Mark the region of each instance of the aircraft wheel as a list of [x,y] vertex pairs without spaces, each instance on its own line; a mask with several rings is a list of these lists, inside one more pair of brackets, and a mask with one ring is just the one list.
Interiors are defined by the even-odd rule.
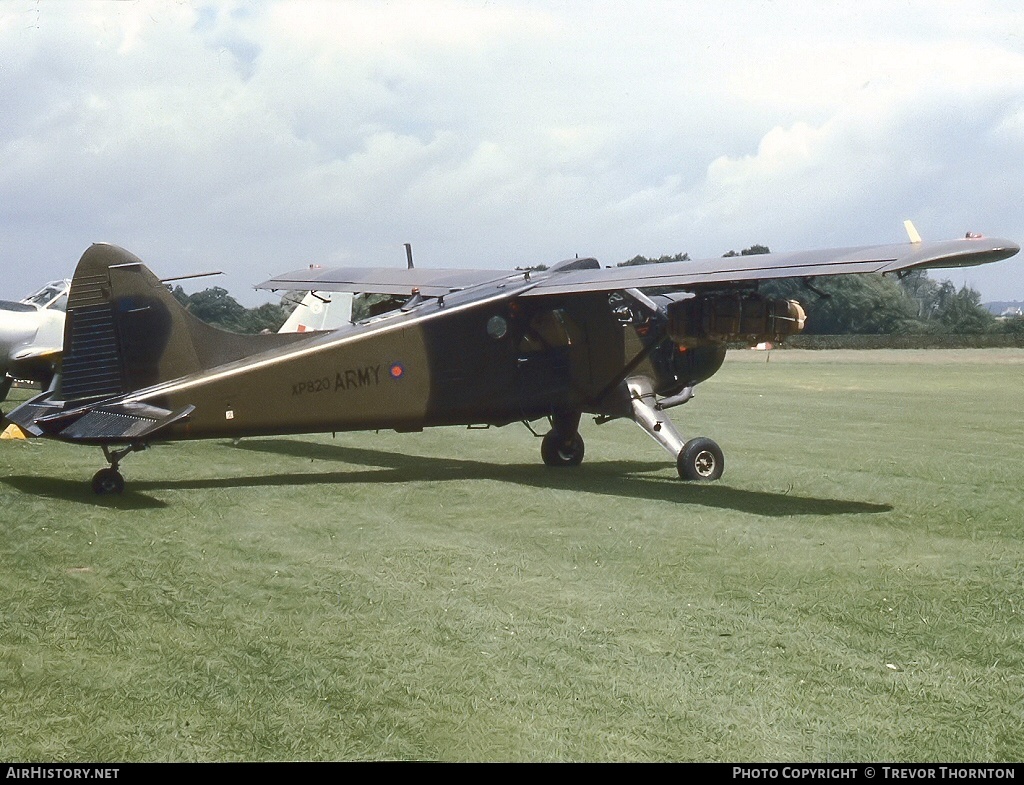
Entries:
[[116,469],[110,468],[99,470],[94,476],[91,484],[93,492],[98,495],[120,494],[124,491],[125,485],[123,477]]
[[555,431],[551,431],[543,439],[541,449],[542,460],[546,465],[554,467],[577,466],[582,462],[584,455],[584,441],[578,433],[574,434],[567,444]]
[[709,438],[699,437],[691,440],[685,444],[677,459],[677,470],[680,478],[693,481],[712,481],[717,480],[722,476],[724,469],[724,457],[721,449],[718,444]]

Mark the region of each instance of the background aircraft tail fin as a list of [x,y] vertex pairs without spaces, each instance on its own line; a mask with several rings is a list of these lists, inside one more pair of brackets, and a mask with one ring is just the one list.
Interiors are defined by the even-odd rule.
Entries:
[[240,335],[219,330],[198,320],[181,305],[162,282],[136,256],[114,245],[94,244],[83,255],[76,269],[69,294],[61,375],[55,398],[74,401],[113,397],[211,368],[252,354],[305,338],[302,334]]

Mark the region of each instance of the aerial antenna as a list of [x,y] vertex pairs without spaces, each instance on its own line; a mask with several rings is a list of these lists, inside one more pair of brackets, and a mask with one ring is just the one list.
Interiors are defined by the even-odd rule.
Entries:
[[404,246],[406,251],[407,263],[407,269],[414,269],[412,250],[410,243],[405,243]]
[[207,272],[160,279],[161,284],[173,281],[184,280],[203,277],[222,275],[223,271],[218,271],[214,272]]

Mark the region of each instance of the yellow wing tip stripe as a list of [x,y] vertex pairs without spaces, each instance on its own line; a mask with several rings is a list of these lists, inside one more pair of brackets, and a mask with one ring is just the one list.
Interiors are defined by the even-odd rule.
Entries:
[[905,229],[912,244],[921,244],[922,239],[916,228],[911,220],[907,218],[904,222]]

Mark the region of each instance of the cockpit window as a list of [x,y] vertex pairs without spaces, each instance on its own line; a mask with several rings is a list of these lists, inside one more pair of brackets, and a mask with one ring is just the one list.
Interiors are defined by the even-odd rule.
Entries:
[[42,308],[54,308],[62,311],[66,310],[68,283],[63,281],[56,281],[49,283],[41,289],[25,298],[22,302],[36,305]]
[[375,293],[359,293],[354,296],[351,317],[353,323],[363,322],[397,310],[409,300],[409,296],[399,296]]

